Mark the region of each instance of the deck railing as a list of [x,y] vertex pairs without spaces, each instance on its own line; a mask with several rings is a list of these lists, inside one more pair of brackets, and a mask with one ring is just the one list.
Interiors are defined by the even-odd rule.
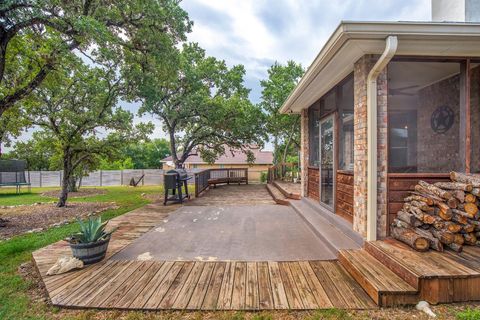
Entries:
[[194,175],[195,183],[195,197],[198,197],[199,194],[207,189],[209,185],[208,182],[210,178],[210,169],[206,169],[195,173]]
[[272,166],[268,169],[267,180],[270,183],[276,180],[279,180],[293,182],[294,178],[298,178],[300,177],[299,173],[300,171],[299,167],[297,163],[283,163]]
[[248,168],[219,168],[217,169],[208,169],[197,172],[194,174],[195,180],[195,195],[197,198],[199,194],[207,189],[211,184],[215,185],[225,183],[229,184],[232,183],[244,183],[248,184]]

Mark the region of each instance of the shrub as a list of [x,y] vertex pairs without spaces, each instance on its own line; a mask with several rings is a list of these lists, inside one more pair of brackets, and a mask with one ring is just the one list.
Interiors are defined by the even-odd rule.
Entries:
[[69,240],[72,243],[93,243],[98,241],[105,240],[114,230],[109,232],[105,231],[105,229],[107,222],[102,222],[101,217],[94,218],[89,216],[88,222],[84,222],[79,219],[78,220],[80,227],[80,232],[72,236]]
[[264,171],[262,171],[260,176],[260,180],[263,184],[264,183],[267,181],[267,175],[268,173]]
[[457,319],[462,320],[480,320],[480,309],[475,309],[467,308],[466,310],[459,312],[456,315]]

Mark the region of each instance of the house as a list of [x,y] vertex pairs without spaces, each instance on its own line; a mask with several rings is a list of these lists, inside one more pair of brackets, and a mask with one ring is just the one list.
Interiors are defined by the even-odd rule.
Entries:
[[389,225],[402,205],[403,198],[418,180],[437,181],[447,178],[450,171],[454,170],[469,173],[480,173],[480,7],[478,1],[466,0],[432,0],[432,22],[365,22],[343,21],[334,32],[282,107],[280,112],[301,114],[301,146],[302,196],[314,199],[320,203],[322,208],[351,222],[351,227],[369,241],[389,235]]
[[[273,165],[273,152],[261,150],[260,147],[254,146],[250,147],[251,152],[252,151],[256,161],[252,164],[247,163],[247,155],[239,150],[231,151],[227,150],[225,154],[220,156],[213,164],[209,164],[202,159],[199,153],[190,155],[184,163],[186,169],[208,169],[231,168],[248,168],[248,180],[252,182],[260,181],[262,172],[267,172],[269,167]],[[174,168],[173,160],[171,156],[168,156],[160,161],[164,164],[162,169],[169,170]]]

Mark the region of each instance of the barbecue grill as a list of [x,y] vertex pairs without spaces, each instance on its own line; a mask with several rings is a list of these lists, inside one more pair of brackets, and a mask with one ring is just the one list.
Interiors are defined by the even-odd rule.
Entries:
[[[188,191],[188,182],[191,178],[187,173],[184,169],[175,169],[167,171],[164,175],[164,205],[166,205],[168,201],[177,202],[182,203],[185,198],[190,198]],[[182,187],[185,187],[185,195],[182,191]]]

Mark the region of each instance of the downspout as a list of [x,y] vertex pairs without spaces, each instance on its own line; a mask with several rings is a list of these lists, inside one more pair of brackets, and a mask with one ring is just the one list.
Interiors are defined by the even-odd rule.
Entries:
[[398,40],[396,36],[389,36],[386,40],[386,46],[384,52],[369,73],[367,79],[367,241],[375,241],[377,238],[377,183],[377,78],[387,65],[396,53],[398,44]]

